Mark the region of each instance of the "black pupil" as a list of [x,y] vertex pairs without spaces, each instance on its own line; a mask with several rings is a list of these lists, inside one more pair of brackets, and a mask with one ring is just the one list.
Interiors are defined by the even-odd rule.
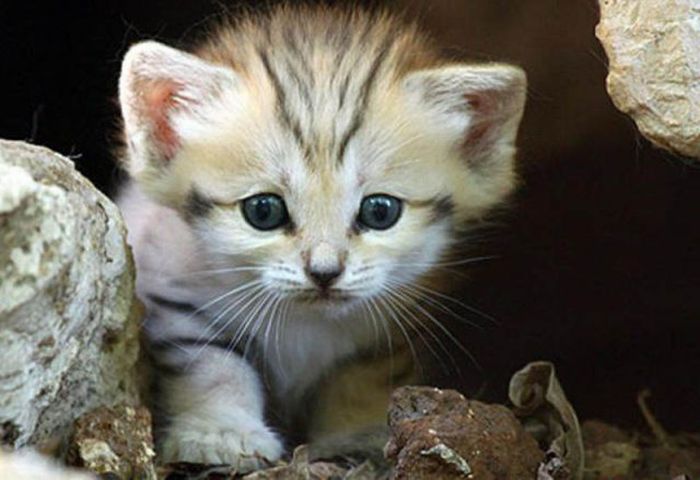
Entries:
[[370,204],[371,213],[375,221],[382,224],[388,219],[391,206],[391,200],[384,198],[373,198]]
[[255,214],[256,219],[261,222],[266,222],[272,214],[272,207],[270,198],[261,198],[254,202],[254,206]]

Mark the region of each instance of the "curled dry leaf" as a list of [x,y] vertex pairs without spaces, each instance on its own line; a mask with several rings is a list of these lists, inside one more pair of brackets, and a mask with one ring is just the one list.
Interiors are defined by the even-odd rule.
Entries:
[[522,420],[526,430],[530,431],[542,444],[548,445],[548,458],[540,468],[539,478],[543,480],[570,478],[577,480],[583,479],[584,449],[580,426],[575,412],[568,400],[557,378],[554,366],[548,362],[535,362],[528,365],[513,376],[509,388],[509,397],[515,408],[515,412]]

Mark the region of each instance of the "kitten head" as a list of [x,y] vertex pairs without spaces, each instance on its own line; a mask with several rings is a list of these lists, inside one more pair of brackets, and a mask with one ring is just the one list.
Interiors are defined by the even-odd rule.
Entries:
[[127,143],[126,168],[143,189],[156,200],[179,211],[197,235],[202,250],[212,263],[248,268],[252,279],[271,292],[322,305],[346,305],[387,293],[427,272],[453,241],[455,231],[484,214],[504,200],[514,187],[515,138],[525,102],[526,79],[520,68],[499,64],[477,65],[443,62],[420,32],[387,16],[372,17],[358,12],[280,9],[265,17],[222,28],[209,43],[192,55],[151,41],[134,45],[125,56],[120,83],[120,97]]

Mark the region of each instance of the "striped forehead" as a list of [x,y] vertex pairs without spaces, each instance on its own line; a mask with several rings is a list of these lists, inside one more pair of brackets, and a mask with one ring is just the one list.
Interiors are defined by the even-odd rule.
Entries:
[[275,115],[278,122],[287,135],[293,139],[309,166],[317,170],[337,167],[344,163],[350,142],[365,126],[368,108],[371,101],[386,84],[390,76],[391,70],[388,59],[392,44],[386,41],[379,45],[369,45],[361,57],[355,48],[345,52],[326,46],[305,51],[288,44],[286,49],[259,49],[259,59],[269,83],[274,100]]

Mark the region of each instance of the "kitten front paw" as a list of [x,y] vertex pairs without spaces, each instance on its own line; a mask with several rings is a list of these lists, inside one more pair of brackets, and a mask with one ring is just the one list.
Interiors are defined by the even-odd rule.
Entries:
[[251,428],[225,429],[211,425],[206,429],[198,427],[173,424],[169,430],[161,446],[161,455],[164,463],[185,462],[203,464],[224,464],[234,466],[239,473],[246,473],[270,466],[280,458],[283,452],[282,444],[275,434],[268,429],[263,423]]

